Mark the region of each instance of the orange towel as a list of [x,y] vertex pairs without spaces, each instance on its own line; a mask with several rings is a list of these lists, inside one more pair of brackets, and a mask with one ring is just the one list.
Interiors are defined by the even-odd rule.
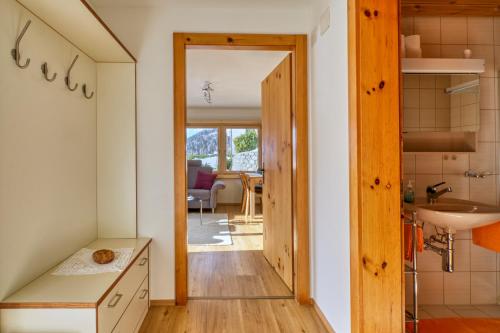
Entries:
[[[413,240],[412,225],[405,224],[404,227],[404,250],[405,248],[404,253],[405,260],[413,261],[413,248],[412,250]],[[423,231],[421,226],[417,226],[417,250],[418,252],[422,252],[424,243]]]
[[500,222],[482,227],[472,229],[472,237],[473,243],[479,246],[498,252],[500,252]]
[[[419,321],[419,333],[489,333],[500,332],[500,319],[486,318],[441,318],[437,319],[423,319]],[[407,333],[413,333],[413,324],[407,323]]]

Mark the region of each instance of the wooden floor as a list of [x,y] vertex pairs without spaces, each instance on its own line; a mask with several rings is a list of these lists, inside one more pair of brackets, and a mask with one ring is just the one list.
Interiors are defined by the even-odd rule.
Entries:
[[230,230],[233,241],[233,245],[211,246],[188,246],[188,296],[192,298],[218,298],[222,297],[235,298],[245,297],[249,298],[264,297],[292,297],[293,294],[265,258],[262,251],[263,241],[262,233],[263,229],[261,215],[257,215],[255,221],[245,222],[239,206],[218,206],[216,213],[227,213],[229,218]]
[[257,333],[272,333],[276,332],[289,333],[324,333],[328,332],[324,327],[311,306],[301,306],[293,300],[190,300],[186,307],[174,306],[164,306],[152,307],[142,325],[140,332],[145,333],[163,332],[168,333]]

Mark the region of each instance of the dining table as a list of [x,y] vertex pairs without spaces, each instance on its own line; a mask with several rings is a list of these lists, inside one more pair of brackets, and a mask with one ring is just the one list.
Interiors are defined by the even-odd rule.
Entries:
[[[256,195],[255,187],[258,185],[262,185],[263,183],[263,175],[259,173],[253,172],[249,172],[245,174],[248,178],[249,196],[249,203],[250,217],[252,220],[255,219],[255,215]],[[247,212],[245,215],[248,216]]]

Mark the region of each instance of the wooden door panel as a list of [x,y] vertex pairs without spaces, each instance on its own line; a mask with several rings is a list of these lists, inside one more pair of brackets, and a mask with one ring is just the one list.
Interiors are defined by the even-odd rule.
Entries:
[[292,242],[293,236],[292,213],[292,144],[291,121],[291,55],[288,55],[262,83],[262,122],[263,144],[263,160],[265,171],[265,179],[263,196],[264,216],[264,255],[282,278],[289,288],[293,290],[293,255]]

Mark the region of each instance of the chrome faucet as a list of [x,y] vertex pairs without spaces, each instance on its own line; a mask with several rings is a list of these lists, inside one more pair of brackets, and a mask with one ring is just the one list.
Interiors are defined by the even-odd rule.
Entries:
[[426,192],[427,194],[427,199],[428,203],[433,204],[437,202],[438,198],[446,193],[451,192],[452,192],[452,190],[451,186],[448,187],[438,191],[438,187],[445,184],[445,182],[442,182],[437,184],[430,186],[432,185],[427,186]]

